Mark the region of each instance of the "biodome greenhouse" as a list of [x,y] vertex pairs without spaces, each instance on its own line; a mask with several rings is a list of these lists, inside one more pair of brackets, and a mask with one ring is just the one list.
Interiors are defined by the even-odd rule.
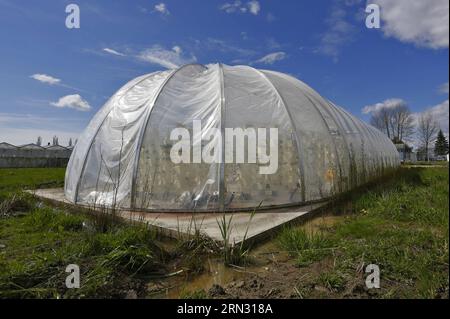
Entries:
[[[323,200],[356,187],[380,176],[399,165],[399,158],[395,147],[385,135],[324,98],[304,83],[293,77],[279,72],[260,70],[247,66],[208,65],[190,64],[177,69],[151,73],[132,80],[115,93],[97,113],[79,138],[69,161],[65,179],[65,197],[73,203],[84,205],[98,204],[145,211],[231,211],[252,209],[256,207],[269,208],[297,205]],[[183,157],[173,158],[175,147],[186,132],[191,144],[185,146]],[[227,145],[233,141],[244,150],[243,156],[227,158]],[[237,137],[227,138],[213,133],[226,133],[230,129],[237,129],[248,134],[238,144]],[[276,162],[275,169],[261,172],[270,165],[268,158]],[[205,153],[214,153],[212,160],[203,160]],[[268,144],[276,148],[268,150]],[[257,142],[253,140],[256,131]]]

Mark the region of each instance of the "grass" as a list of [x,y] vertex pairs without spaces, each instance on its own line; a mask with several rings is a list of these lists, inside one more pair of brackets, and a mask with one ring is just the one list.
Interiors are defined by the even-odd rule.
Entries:
[[416,162],[407,162],[403,164],[406,165],[412,165],[410,166],[418,165],[422,165],[439,166],[447,166],[448,168],[448,162],[444,161],[418,161]]
[[[0,298],[105,298],[124,297],[129,290],[135,290],[139,296],[145,296],[147,282],[178,272],[180,268],[188,275],[202,273],[205,258],[220,253],[217,244],[209,240],[196,231],[194,236],[180,239],[174,243],[162,242],[156,233],[143,224],[109,223],[106,227],[93,216],[80,211],[69,213],[63,209],[48,206],[21,189],[26,188],[63,186],[63,169],[0,169]],[[338,223],[311,232],[301,227],[290,227],[283,230],[275,239],[281,250],[288,251],[294,263],[312,279],[312,286],[299,286],[295,289],[302,298],[319,290],[310,288],[315,285],[323,287],[320,297],[340,297],[352,291],[354,285],[364,285],[365,276],[364,267],[376,263],[381,269],[381,289],[377,290],[376,296],[383,298],[432,298],[449,296],[448,261],[449,212],[448,201],[449,184],[447,167],[403,167],[390,177],[360,188],[334,201],[328,209],[334,214],[343,216]],[[248,248],[241,245],[231,245],[229,238],[231,223],[224,217],[219,222],[227,249],[222,250],[224,263],[237,265],[248,263]],[[81,273],[81,289],[67,289],[65,285],[65,267],[70,264],[79,264]],[[191,293],[182,293],[181,298],[203,298],[207,296],[203,289]]]
[[190,292],[192,291],[182,291],[180,295],[180,299],[206,299],[208,298],[208,294],[202,289],[197,289],[197,290]]
[[331,291],[340,291],[344,289],[345,287],[345,280],[342,275],[335,271],[331,271],[329,272],[325,272],[321,273],[318,277],[318,282]]
[[247,265],[250,261],[249,255],[250,247],[245,244],[248,236],[248,232],[252,221],[256,213],[261,206],[263,202],[261,201],[257,207],[255,207],[250,215],[247,223],[245,232],[240,244],[232,243],[230,241],[230,237],[232,229],[233,214],[227,220],[226,214],[222,214],[221,218],[216,220],[218,227],[220,231],[223,245],[222,252],[223,259],[225,264],[229,266],[243,266]]
[[408,168],[404,167],[383,182],[362,189],[349,195],[351,207],[339,202],[329,209],[336,215],[348,210],[346,216],[334,226],[315,233],[308,233],[300,227],[292,227],[284,230],[277,238],[278,245],[293,256],[299,267],[312,267],[325,264],[327,260],[332,260],[331,265],[317,276],[316,281],[328,288],[331,292],[340,290],[356,282],[348,283],[342,278],[356,278],[357,282],[363,283],[365,276],[363,269],[369,264],[378,264],[381,272],[381,288],[378,292],[380,297],[393,298],[434,298],[448,295],[449,280],[448,273],[448,263],[449,209],[448,205],[449,187],[448,171],[447,167],[439,168]]
[[[140,294],[146,291],[140,291],[142,285],[150,279],[167,274],[167,265],[175,255],[162,248],[156,233],[145,226],[120,223],[111,224],[102,231],[98,230],[98,218],[81,212],[73,213],[46,205],[27,193],[22,192],[22,188],[50,187],[63,186],[64,169],[0,169],[0,298],[36,298],[123,297],[128,289],[136,290]],[[66,268],[70,264],[80,265],[81,277],[81,288],[68,290],[65,286]]]
[[303,229],[294,229],[286,228],[278,237],[278,244],[291,254],[290,255],[295,257],[298,264],[302,266],[308,265],[315,261],[317,261],[328,255],[331,251],[333,242],[327,237],[318,232],[314,233],[309,233]]
[[13,191],[25,188],[34,189],[38,188],[61,187],[64,185],[65,168],[16,168],[12,169],[0,168],[0,193],[8,191]]
[[[100,209],[100,213],[90,214],[85,210],[69,212],[62,208],[57,208],[47,205],[23,190],[41,187],[62,187],[64,179],[64,169],[0,169],[0,298],[123,298],[129,290],[135,290],[140,297],[145,296],[147,283],[181,271],[186,274],[196,274],[202,272],[205,258],[210,254],[216,254],[217,244],[196,231],[196,235],[192,237],[181,237],[175,243],[162,241],[156,232],[139,223],[132,224],[112,220],[108,211]],[[66,268],[69,264],[79,264],[81,275],[81,289],[69,289],[65,288]]]
[[[0,297],[66,297],[95,297],[120,295],[121,281],[126,277],[129,284],[133,284],[133,279],[141,276],[152,276],[164,274],[167,254],[156,242],[154,233],[143,226],[119,226],[115,229],[104,233],[93,231],[86,227],[87,216],[69,214],[53,208],[44,206],[35,208],[27,214],[19,218],[9,218],[1,220],[0,235],[0,240],[6,247],[0,251]],[[79,264],[82,274],[82,282],[81,289],[67,290],[64,285],[65,267],[70,264]]]

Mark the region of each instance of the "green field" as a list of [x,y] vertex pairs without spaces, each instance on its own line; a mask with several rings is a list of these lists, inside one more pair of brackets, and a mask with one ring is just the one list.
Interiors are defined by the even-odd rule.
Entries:
[[[125,225],[118,221],[111,221],[105,215],[94,218],[84,212],[68,212],[45,204],[20,190],[41,187],[63,187],[64,169],[0,169],[0,298],[115,297],[123,297],[128,289],[137,289],[141,281],[133,279],[139,275],[160,275],[165,273],[165,265],[167,254],[157,243],[156,234],[143,226]],[[75,263],[79,265],[84,279],[81,289],[68,290],[65,286],[65,266]]]
[[64,180],[65,168],[33,168],[11,169],[0,168],[0,192],[12,191],[26,188],[29,189],[41,188],[58,187],[62,187],[64,184]]
[[362,270],[362,265],[375,264],[380,267],[383,283],[377,293],[377,297],[427,298],[448,297],[449,279],[448,275],[449,267],[448,245],[449,231],[449,190],[448,167],[440,168],[403,168],[388,180],[355,193],[343,203],[338,203],[334,209],[334,214],[346,213],[342,220],[331,227],[326,227],[312,234],[300,229],[286,229],[278,238],[280,247],[292,252],[290,256],[295,257],[299,267],[310,267],[315,263],[331,259],[333,264],[314,279],[332,290],[337,297],[347,292],[346,288],[353,285],[357,287],[364,275],[354,276]]
[[[279,287],[269,291],[280,291],[269,297],[310,298],[448,298],[449,278],[448,238],[449,234],[449,211],[448,202],[449,186],[448,167],[404,167],[393,175],[372,185],[366,186],[332,203],[325,213],[337,220],[331,224],[325,224],[313,233],[300,226],[286,228],[269,243],[288,254],[288,260],[263,266],[276,269],[274,273],[258,279],[268,290],[272,282],[279,282]],[[147,285],[166,277],[181,269],[192,278],[204,272],[203,261],[210,255],[220,256],[221,252],[201,236],[191,239],[185,238],[169,241],[143,226],[125,224],[104,215],[94,217],[86,212],[68,211],[44,203],[21,190],[25,188],[50,187],[62,187],[64,178],[64,169],[0,169],[0,298],[87,298],[92,297],[121,298],[133,291],[140,297],[148,296]],[[381,288],[370,292],[364,290],[364,265],[377,264],[381,271]],[[83,276],[81,289],[66,289],[65,284],[65,267],[69,264],[79,264]],[[255,297],[250,290],[230,288],[223,297]],[[183,298],[207,297],[208,286],[205,290],[182,293]],[[251,276],[243,283],[250,286],[255,279]],[[281,280],[271,276],[281,276]]]

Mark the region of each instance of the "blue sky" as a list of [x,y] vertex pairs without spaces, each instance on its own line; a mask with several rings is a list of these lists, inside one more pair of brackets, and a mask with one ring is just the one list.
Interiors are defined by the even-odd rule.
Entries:
[[[365,25],[366,0],[277,1],[273,0],[245,1],[202,0],[126,1],[80,1],[46,0],[34,1],[0,0],[0,140],[18,144],[33,142],[39,134],[47,143],[55,133],[60,137],[61,144],[66,144],[70,136],[76,138],[103,103],[122,85],[139,75],[195,61],[201,63],[249,64],[255,67],[280,71],[294,75],[311,86],[321,94],[364,120],[369,120],[370,111],[392,99],[400,99],[406,102],[415,114],[432,109],[444,130],[448,133],[448,92],[449,44],[448,0],[386,0],[370,0],[381,6],[381,29],[368,29]],[[80,7],[81,26],[78,30],[65,27],[66,14],[64,9],[72,2]]]

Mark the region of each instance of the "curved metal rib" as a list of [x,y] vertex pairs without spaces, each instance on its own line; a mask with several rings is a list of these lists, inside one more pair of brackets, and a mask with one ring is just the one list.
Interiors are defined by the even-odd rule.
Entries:
[[187,64],[173,71],[165,80],[160,86],[157,92],[152,100],[147,107],[151,106],[150,110],[149,110],[145,116],[145,119],[141,128],[137,142],[133,167],[131,186],[131,191],[130,208],[135,208],[135,204],[136,195],[135,197],[136,186],[136,182],[138,170],[139,161],[143,139],[153,110],[160,95],[164,88],[171,79],[181,70],[189,66],[199,66],[207,70],[207,67],[203,65],[195,63]]
[[262,77],[270,86],[274,91],[281,101],[285,110],[286,110],[291,125],[295,132],[295,138],[299,164],[299,168],[301,187],[301,192],[302,202],[306,201],[305,177],[305,166],[303,158],[301,151],[302,147],[298,137],[298,130],[296,126],[291,113],[283,97],[278,90],[266,75],[261,71],[254,68],[248,67]]
[[[323,109],[331,119],[332,119],[344,141],[344,145],[347,151],[346,155],[348,156],[349,153],[348,142],[343,129],[338,122],[331,113],[330,110],[325,107]],[[328,129],[329,132],[331,132],[328,124],[324,116],[318,106],[314,103],[315,97],[310,93],[301,89],[302,92],[313,107],[319,114]],[[302,86],[306,86],[307,89],[315,93],[313,89],[308,86],[308,85],[297,79],[288,75],[286,75],[289,81],[294,82],[299,82]],[[338,166],[342,171],[343,165],[340,159],[338,150],[337,143],[334,143],[335,154],[338,161]],[[332,140],[335,140],[334,135],[330,134]],[[327,104],[331,104],[326,99]]]
[[[87,159],[92,147],[93,143],[101,128],[105,122],[109,115],[113,110],[114,108],[114,104],[109,111],[108,111],[93,135],[83,159],[82,166],[76,185],[74,197],[74,203],[76,204],[78,200],[78,197],[79,189],[81,181],[85,168]],[[123,96],[128,93],[131,89],[150,78],[152,76],[156,74],[158,72],[153,72],[144,77],[143,79],[137,82],[133,85],[126,89],[122,96]],[[113,98],[115,98],[117,93],[116,93],[111,97],[110,97],[106,103],[104,105],[108,104]]]
[[225,208],[225,93],[223,68],[222,64],[219,64],[219,70],[221,97],[221,120],[220,124],[222,144],[221,146],[222,152],[221,157],[221,161],[219,171],[219,210],[224,212]]

